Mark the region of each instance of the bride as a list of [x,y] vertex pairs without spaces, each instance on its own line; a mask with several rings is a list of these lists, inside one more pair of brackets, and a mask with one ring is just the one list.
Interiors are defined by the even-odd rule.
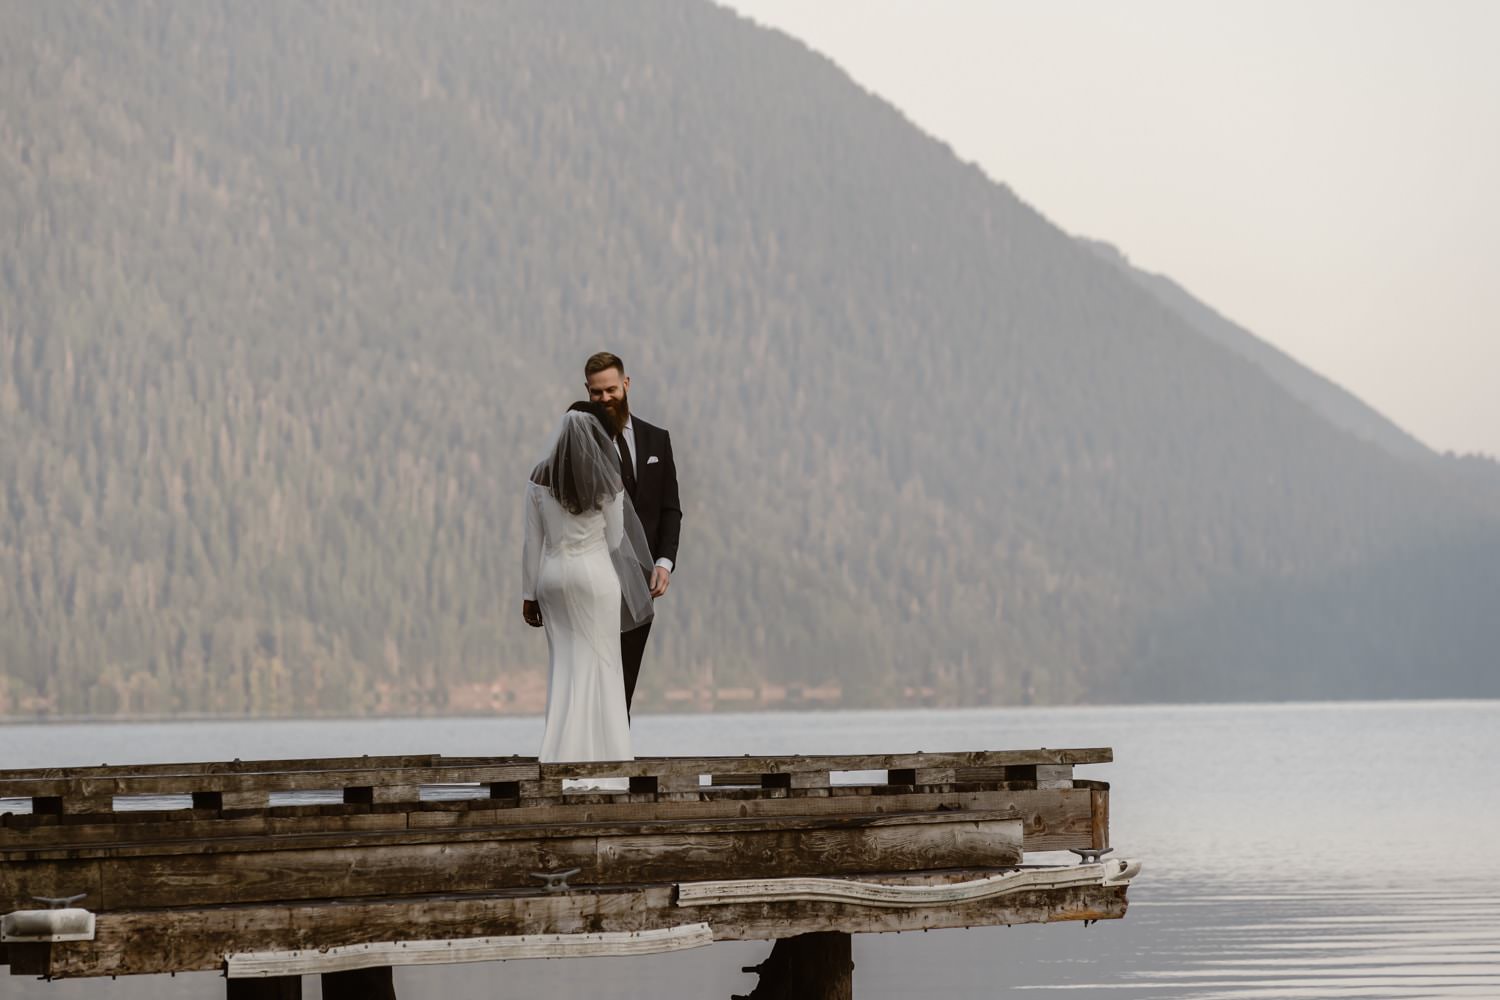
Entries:
[[623,677],[620,633],[651,620],[652,608],[648,579],[652,564],[644,533],[624,488],[608,412],[596,402],[578,402],[565,413],[549,454],[534,469],[527,487],[525,542],[523,556],[523,617],[529,626],[545,628],[550,660],[544,736],[539,757],[542,762],[632,759]]

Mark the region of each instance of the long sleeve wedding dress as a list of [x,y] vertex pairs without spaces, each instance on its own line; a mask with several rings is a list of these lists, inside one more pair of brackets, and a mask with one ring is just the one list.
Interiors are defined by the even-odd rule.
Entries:
[[624,493],[618,493],[600,508],[572,515],[544,487],[532,482],[528,487],[522,597],[539,602],[549,650],[549,683],[541,761],[632,760],[629,724],[624,693],[621,650],[621,582],[612,554],[620,549],[624,538]]

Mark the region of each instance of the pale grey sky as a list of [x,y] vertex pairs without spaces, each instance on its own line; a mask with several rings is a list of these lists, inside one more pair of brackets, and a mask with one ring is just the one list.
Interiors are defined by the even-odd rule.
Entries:
[[1001,0],[728,0],[728,7],[804,41],[1067,230],[1114,243],[1140,267],[1169,275],[1225,315],[1347,388],[1436,449],[1500,455],[1500,43],[1500,0],[1040,0],[1024,3]]

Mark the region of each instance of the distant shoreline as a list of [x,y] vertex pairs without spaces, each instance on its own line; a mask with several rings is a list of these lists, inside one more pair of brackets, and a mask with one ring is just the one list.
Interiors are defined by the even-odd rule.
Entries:
[[[894,705],[890,706],[834,707],[815,705],[699,711],[687,710],[647,711],[645,715],[752,715],[801,714],[818,711],[852,714],[912,711],[961,713],[974,711],[1017,710],[1043,712],[1064,710],[1225,708],[1338,706],[1347,709],[1407,704],[1434,707],[1476,705],[1500,703],[1500,698],[1466,697],[1437,697],[1429,698],[1369,698],[1226,702],[1139,702],[961,706]],[[315,715],[245,715],[202,713],[167,715],[98,716],[81,715],[37,716],[0,715],[0,726],[159,724],[203,722],[354,722],[462,719],[515,719],[533,717],[530,713],[498,713],[456,712],[439,714]]]

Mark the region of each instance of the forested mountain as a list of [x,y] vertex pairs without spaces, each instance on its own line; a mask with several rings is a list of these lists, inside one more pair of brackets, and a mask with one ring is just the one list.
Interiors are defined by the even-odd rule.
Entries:
[[603,347],[626,357],[637,413],[672,430],[687,506],[679,568],[649,649],[641,696],[649,707],[672,685],[840,682],[847,704],[894,704],[913,685],[943,701],[1500,694],[1500,499],[1474,482],[1398,458],[1332,424],[1099,257],[799,44],[704,2],[125,1],[9,4],[0,36],[0,637],[0,713],[443,711],[457,688],[536,670],[547,654],[518,611],[522,482],[565,405],[580,393],[582,359]]

